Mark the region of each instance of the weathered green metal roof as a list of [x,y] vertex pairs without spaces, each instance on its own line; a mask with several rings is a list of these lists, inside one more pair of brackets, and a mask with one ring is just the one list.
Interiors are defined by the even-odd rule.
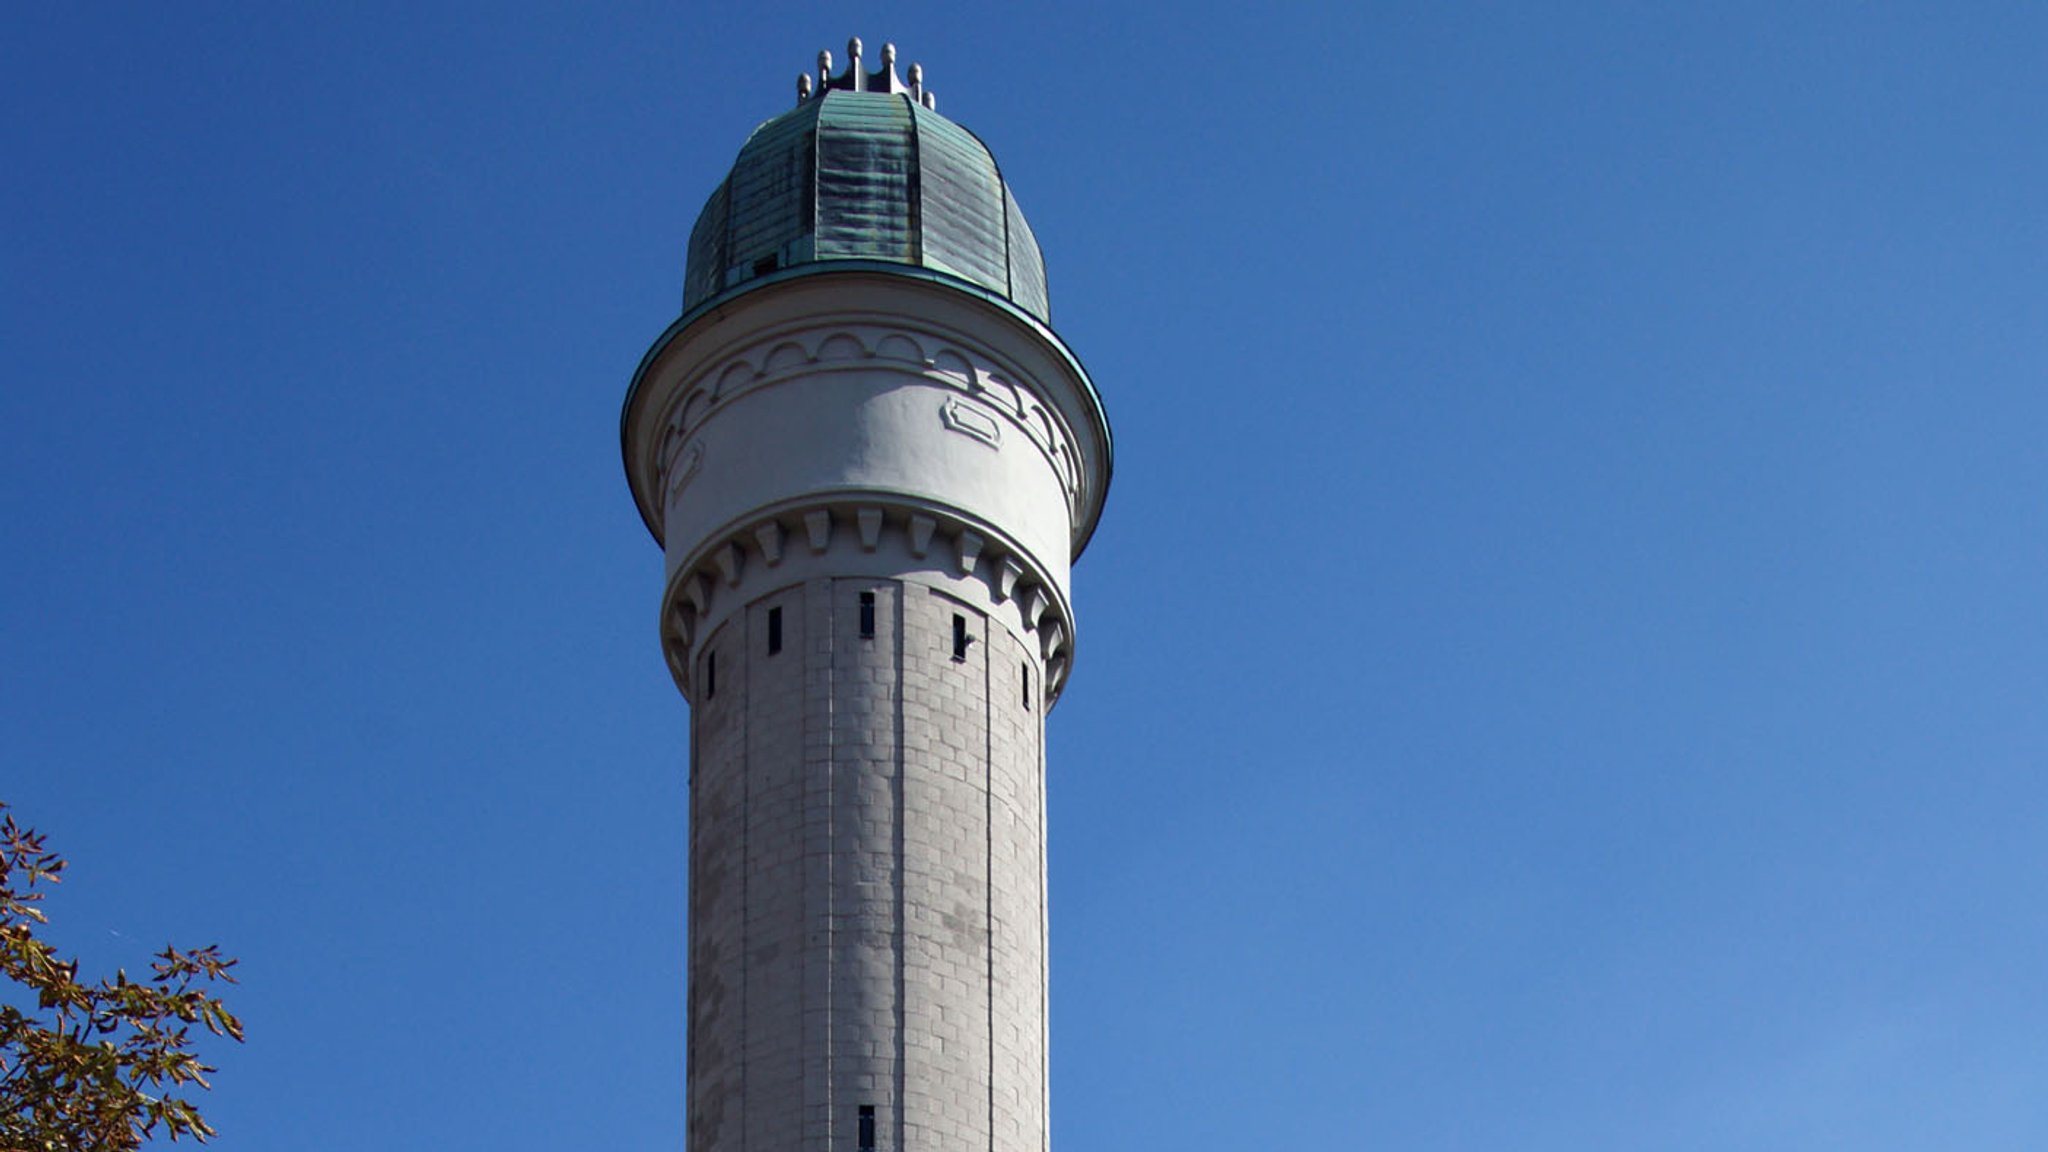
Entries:
[[707,203],[690,235],[683,310],[752,279],[799,266],[841,260],[881,261],[926,267],[996,292],[1042,321],[1050,316],[1041,251],[988,149],[974,135],[904,92],[822,89],[789,112],[759,126],[742,148],[732,170]]

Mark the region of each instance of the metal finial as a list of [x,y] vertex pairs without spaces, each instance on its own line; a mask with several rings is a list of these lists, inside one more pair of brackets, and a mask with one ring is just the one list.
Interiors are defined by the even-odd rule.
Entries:
[[936,112],[936,96],[932,93],[927,91],[922,94],[921,104],[928,110]]
[[920,63],[914,63],[910,66],[908,91],[914,104],[922,104],[923,86],[923,71]]
[[819,68],[812,94],[820,98],[832,90],[896,94],[911,93],[913,101],[918,101],[922,75],[921,65],[912,65],[912,86],[906,86],[895,70],[899,55],[894,43],[885,43],[881,50],[881,68],[870,73],[863,66],[864,44],[859,37],[851,37],[847,43],[848,58],[843,72],[834,75],[832,53],[819,52]]
[[812,77],[807,73],[800,73],[797,79],[797,91],[799,103],[809,98],[812,94],[814,85]]
[[893,94],[905,91],[903,83],[897,76],[895,67],[897,56],[896,46],[892,43],[885,43],[882,52],[882,68],[869,78],[869,89]]

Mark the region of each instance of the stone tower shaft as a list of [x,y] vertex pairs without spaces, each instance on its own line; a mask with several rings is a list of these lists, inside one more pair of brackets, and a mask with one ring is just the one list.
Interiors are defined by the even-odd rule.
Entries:
[[[691,705],[689,1152],[862,1152],[907,1148],[1042,1152],[1047,1145],[1044,719],[1071,669],[1075,630],[1068,571],[1098,519],[1111,465],[1107,423],[1086,372],[1047,326],[1038,251],[991,159],[978,183],[958,130],[886,75],[822,84],[795,112],[761,127],[693,233],[690,305],[644,358],[627,398],[621,434],[633,495],[667,557],[660,635],[671,672]],[[844,230],[827,238],[816,220],[876,219],[874,245]],[[1035,269],[1028,309],[1009,296],[1016,266]],[[943,180],[891,158],[940,155]],[[981,273],[966,277],[919,256],[936,250]],[[757,153],[787,180],[761,178],[745,165]],[[957,184],[994,207],[946,202]],[[906,228],[888,223],[902,185]]]

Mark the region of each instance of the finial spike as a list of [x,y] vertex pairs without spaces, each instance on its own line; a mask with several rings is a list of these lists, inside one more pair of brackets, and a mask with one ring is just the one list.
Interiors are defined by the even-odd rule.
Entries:
[[859,37],[851,37],[847,42],[848,57],[841,72],[835,73],[833,53],[823,50],[818,55],[818,69],[810,95],[821,97],[831,90],[896,94],[909,93],[913,101],[922,103],[922,67],[916,64],[911,65],[911,84],[907,86],[895,71],[900,55],[895,43],[883,43],[880,54],[881,67],[871,73],[863,67],[864,43]]
[[922,94],[921,104],[928,110],[936,112],[936,96],[932,93],[927,91]]
[[813,78],[807,73],[800,73],[797,79],[797,87],[798,103],[802,102],[810,97],[813,91]]
[[893,94],[905,91],[904,86],[896,73],[897,50],[893,43],[885,43],[882,52],[882,67],[871,79],[871,89]]

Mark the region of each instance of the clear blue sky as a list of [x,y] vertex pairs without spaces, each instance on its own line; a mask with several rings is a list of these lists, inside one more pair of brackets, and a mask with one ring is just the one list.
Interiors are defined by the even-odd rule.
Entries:
[[52,908],[62,941],[96,968],[137,967],[162,941],[219,942],[242,957],[248,1046],[227,1052],[209,1109],[228,1149],[680,1149],[686,712],[657,653],[660,558],[629,502],[617,455],[617,406],[640,354],[678,310],[688,226],[754,123],[782,111],[818,48],[892,40],[999,157],[1048,255],[1055,325],[1092,369],[1118,434],[1118,478],[1077,584],[1079,666],[1052,724],[1053,1128],[1057,1152],[1211,1149],[2038,1150],[2048,1141],[2048,16],[2034,4],[847,5],[836,11],[657,4],[31,4],[0,14],[0,793],[76,860]]

